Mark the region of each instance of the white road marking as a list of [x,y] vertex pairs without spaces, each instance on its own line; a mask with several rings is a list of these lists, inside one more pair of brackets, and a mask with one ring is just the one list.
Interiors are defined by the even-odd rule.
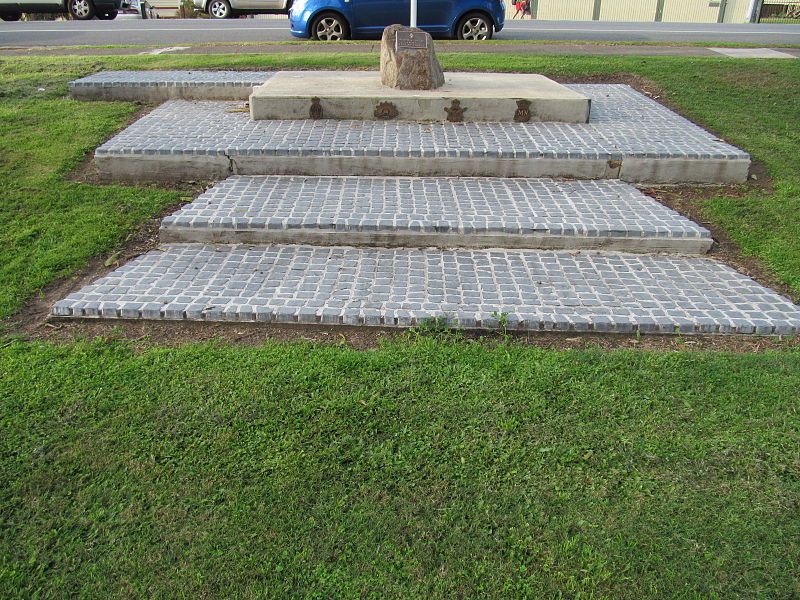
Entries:
[[774,50],[767,48],[725,48],[709,47],[708,49],[723,55],[736,58],[770,58],[793,59],[798,58],[791,54]]
[[174,47],[170,47],[160,48],[148,51],[137,53],[143,55],[159,55],[168,52],[172,52],[189,49],[191,47],[185,46],[178,46]]

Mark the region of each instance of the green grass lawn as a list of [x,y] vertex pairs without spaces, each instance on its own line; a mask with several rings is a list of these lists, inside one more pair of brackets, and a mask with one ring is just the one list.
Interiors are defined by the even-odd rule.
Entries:
[[494,347],[423,339],[364,352],[338,347],[270,345],[259,348],[196,346],[135,352],[119,342],[66,346],[14,343],[0,350],[0,521],[0,598],[608,598],[787,599],[800,597],[800,414],[800,352],[753,355],[578,351],[551,352],[502,344]]
[[[120,341],[59,345],[0,339],[0,598],[695,598],[800,599],[800,352],[752,355],[583,351],[551,352],[512,345],[421,338],[362,353],[345,347],[270,344],[259,348],[201,346],[135,349]],[[0,317],[9,317],[51,280],[68,275],[90,258],[113,252],[139,223],[181,197],[178,191],[72,183],[64,177],[136,111],[131,103],[80,103],[65,99],[66,81],[98,70],[125,68],[375,68],[377,55],[270,55],[16,58],[0,61]],[[647,78],[663,90],[663,98],[765,164],[775,190],[709,198],[704,207],[710,218],[800,294],[800,133],[800,62],[763,60],[443,54],[444,68],[541,72],[556,77],[584,78],[623,73]]]
[[800,24],[800,19],[796,18],[782,17],[777,17],[775,18],[769,18],[761,19],[758,23],[775,24],[779,23],[786,24]]

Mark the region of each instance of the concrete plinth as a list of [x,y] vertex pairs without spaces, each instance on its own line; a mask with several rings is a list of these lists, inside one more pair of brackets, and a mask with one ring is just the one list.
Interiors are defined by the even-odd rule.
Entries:
[[328,119],[427,121],[511,122],[553,122],[586,123],[589,117],[591,99],[541,75],[482,73],[447,73],[445,84],[436,90],[406,90],[382,86],[379,72],[278,72],[265,83],[255,88],[250,98],[251,117],[255,120],[323,118]]

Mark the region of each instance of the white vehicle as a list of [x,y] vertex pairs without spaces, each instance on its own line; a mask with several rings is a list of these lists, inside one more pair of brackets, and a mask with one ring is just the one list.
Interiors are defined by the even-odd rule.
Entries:
[[194,7],[205,12],[213,18],[232,18],[244,14],[264,14],[287,13],[291,7],[292,0],[193,0]]
[[153,7],[145,0],[123,0],[123,5],[118,14],[118,18],[138,19],[154,19],[159,18],[157,13]]

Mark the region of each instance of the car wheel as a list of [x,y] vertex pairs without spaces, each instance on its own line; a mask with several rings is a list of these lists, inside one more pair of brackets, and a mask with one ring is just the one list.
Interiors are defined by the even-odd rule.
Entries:
[[114,20],[118,14],[118,10],[112,10],[108,11],[101,12],[97,14],[98,19],[103,20]]
[[19,21],[21,17],[21,13],[6,13],[1,15],[0,14],[0,18],[4,21]]
[[311,38],[315,40],[324,41],[337,41],[349,39],[350,35],[349,26],[342,16],[332,13],[323,13],[314,19],[311,29]]
[[68,5],[68,13],[74,18],[80,20],[87,20],[92,19],[95,15],[95,10],[94,6],[90,0],[69,0]]
[[469,13],[462,18],[457,25],[456,34],[457,39],[462,40],[491,40],[493,32],[493,23],[488,17],[480,13]]
[[211,0],[208,5],[207,12],[213,18],[232,18],[233,14],[230,3],[226,0]]

